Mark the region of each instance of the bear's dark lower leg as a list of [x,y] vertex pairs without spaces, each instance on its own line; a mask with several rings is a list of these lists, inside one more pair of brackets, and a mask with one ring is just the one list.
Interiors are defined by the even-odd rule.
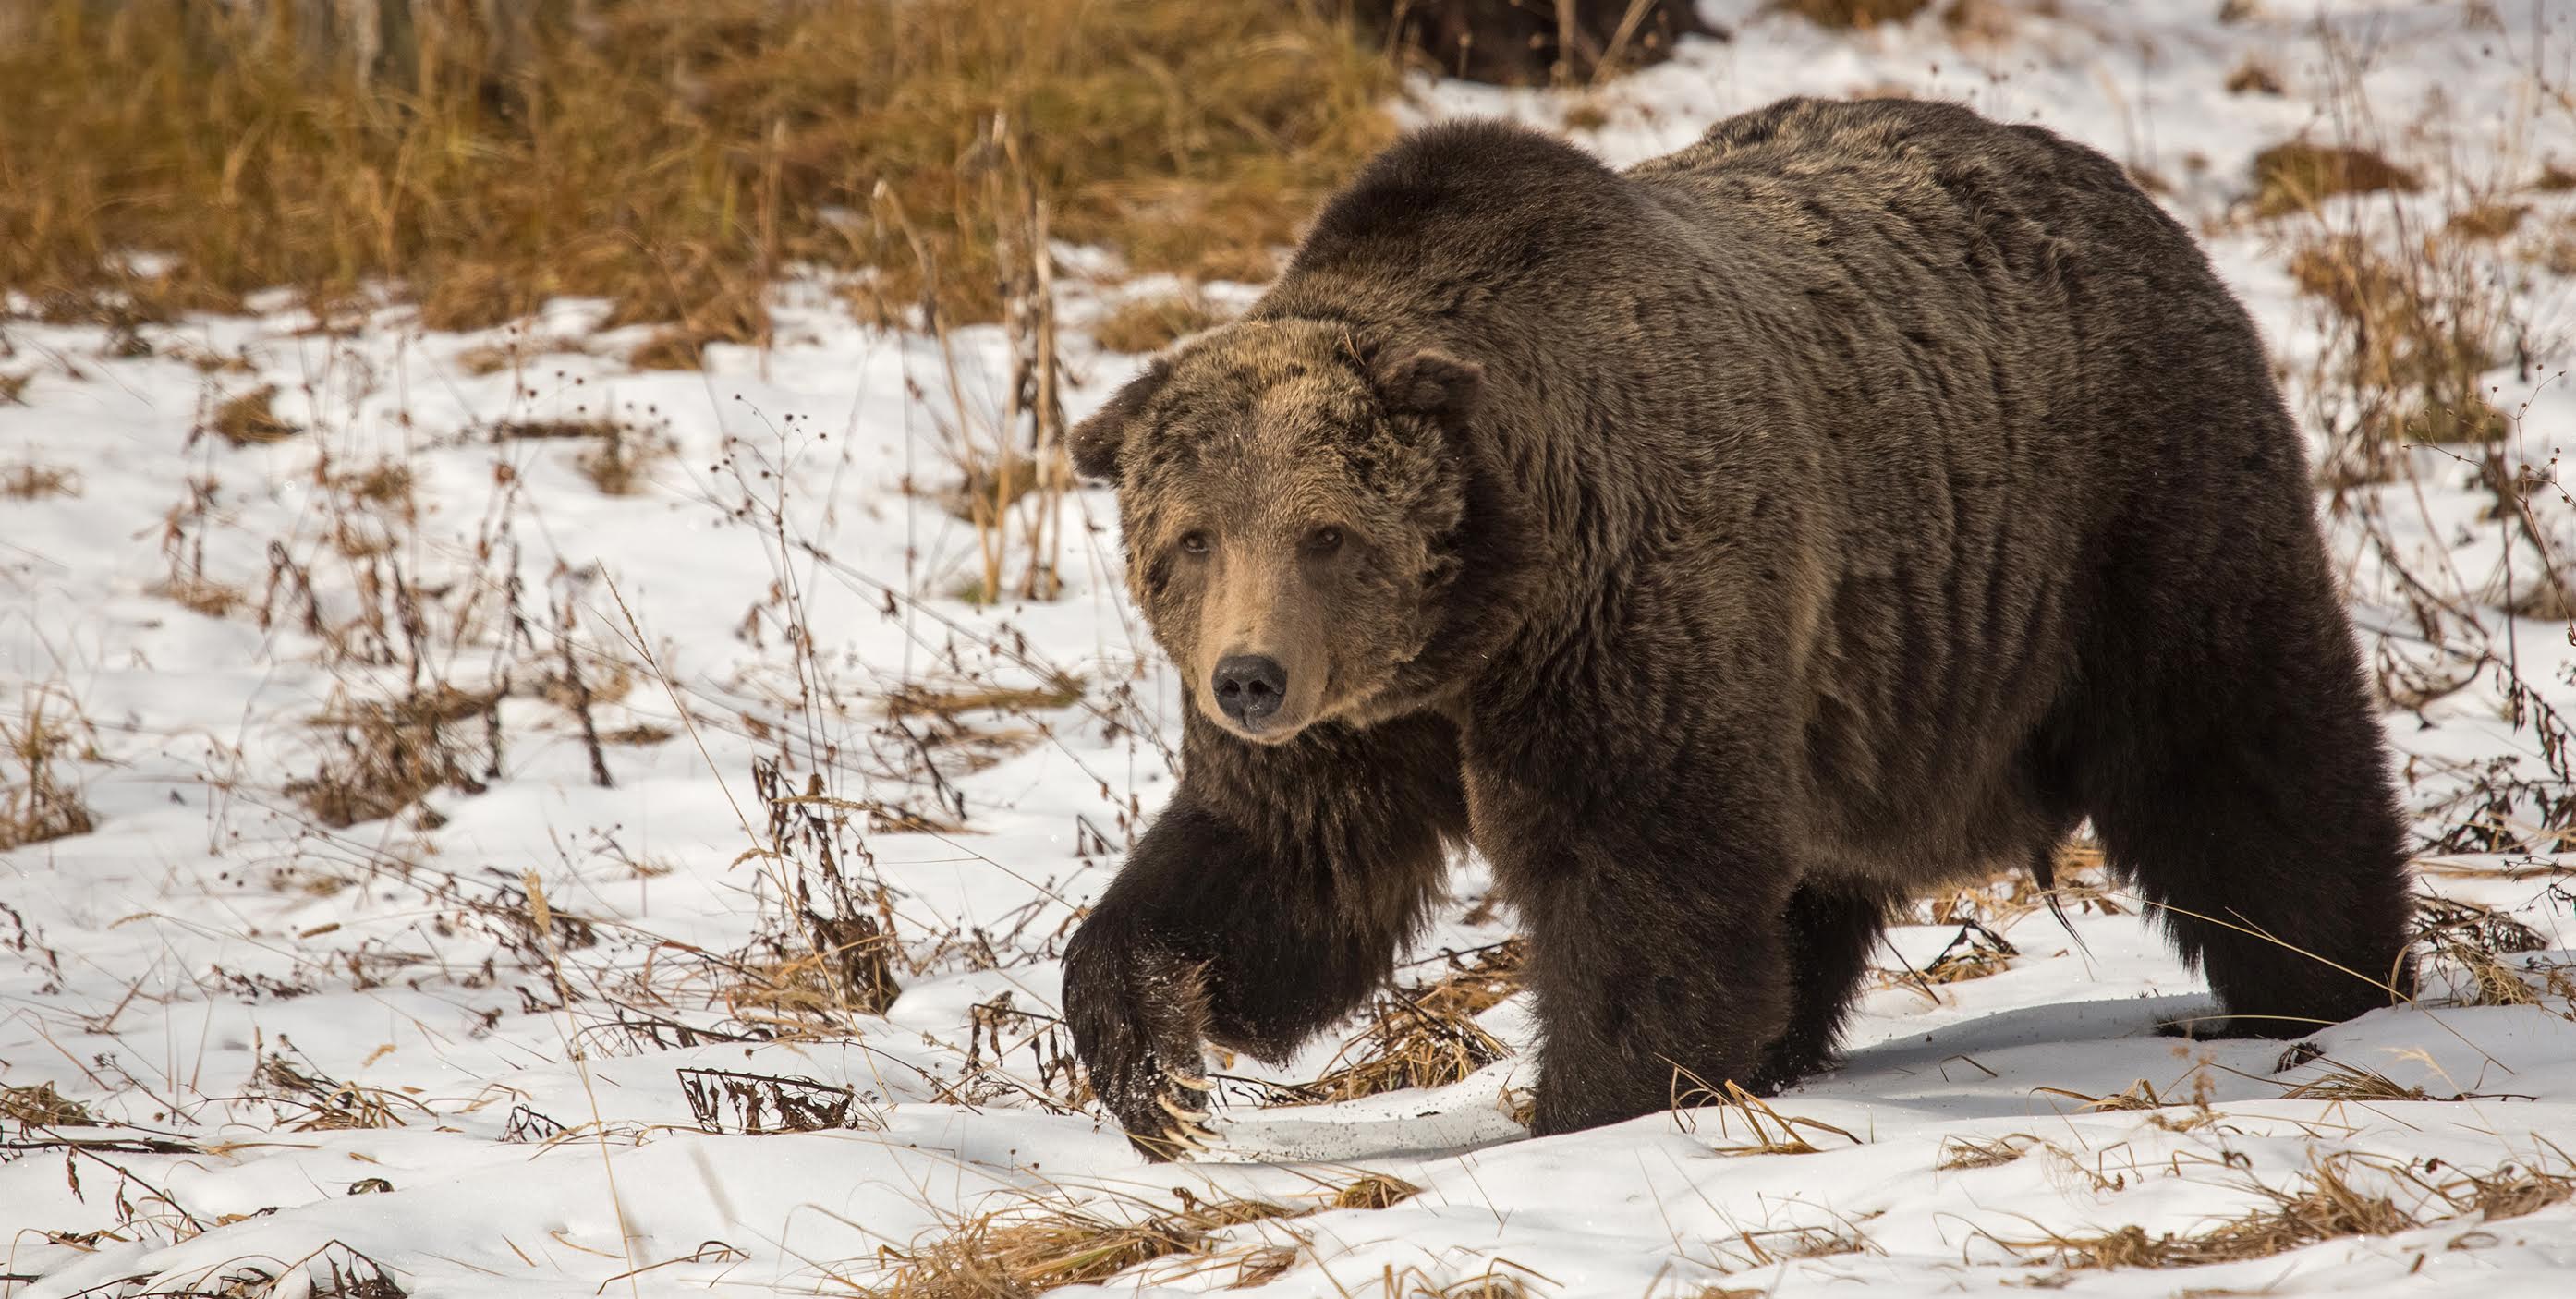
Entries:
[[1754,896],[1732,901],[1723,891],[1684,888],[1640,874],[1588,881],[1557,905],[1523,908],[1532,928],[1530,977],[1544,1029],[1533,1131],[1543,1136],[1616,1122],[1690,1102],[1693,1092],[1722,1092],[1728,1081],[1755,1088],[1765,1079],[1764,1050],[1791,1015],[1792,993],[1783,953],[1780,903]]
[[2112,869],[2138,889],[2188,960],[2199,962],[2228,1015],[2222,1020],[2174,1026],[2192,1036],[2299,1036],[2411,995],[2414,981],[2406,953],[2411,905],[2403,829],[2382,755],[2382,741],[2341,623],[2342,612],[2323,596],[2293,614],[2277,610],[2247,626],[2248,641],[2268,647],[2251,662],[2163,692],[2164,707],[2131,715],[2126,738],[2092,763],[2087,796]]
[[1868,954],[1883,929],[1888,901],[1878,893],[1809,882],[1792,894],[1785,916],[1785,943],[1791,983],[1791,1008],[1786,1029],[1770,1049],[1756,1089],[1765,1093],[1777,1091],[1830,1064],[1852,999],[1866,971]]

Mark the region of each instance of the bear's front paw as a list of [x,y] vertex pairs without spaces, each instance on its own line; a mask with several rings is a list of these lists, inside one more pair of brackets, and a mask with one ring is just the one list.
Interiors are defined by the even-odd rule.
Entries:
[[1135,1147],[1150,1159],[1166,1161],[1205,1152],[1216,1137],[1208,1127],[1210,1085],[1203,1065],[1207,1016],[1203,963],[1187,961],[1157,946],[1091,941],[1078,933],[1066,960],[1063,1003],[1076,1048],[1098,1097],[1125,1129]]

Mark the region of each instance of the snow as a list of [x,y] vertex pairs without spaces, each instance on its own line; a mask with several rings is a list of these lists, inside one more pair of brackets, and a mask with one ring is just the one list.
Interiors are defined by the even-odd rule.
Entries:
[[[1256,1248],[1295,1251],[1261,1289],[1292,1296],[1434,1293],[1484,1278],[1560,1295],[1966,1290],[2558,1295],[2576,1261],[2576,1201],[2488,1223],[2429,1198],[2454,1173],[2576,1167],[2576,1028],[2563,995],[2511,1006],[2440,994],[2321,1032],[2322,1059],[2284,1066],[2284,1043],[2180,1043],[2152,1031],[2208,999],[2134,910],[1988,910],[2018,953],[2001,974],[1933,986],[1908,979],[1959,931],[1930,919],[1892,931],[1844,1067],[1770,1102],[1815,1150],[1767,1154],[1743,1110],[1695,1110],[1539,1141],[1508,1120],[1519,1056],[1440,1089],[1267,1110],[1232,1083],[1213,1160],[1148,1166],[1098,1116],[1053,1105],[1043,1018],[1055,1008],[1062,936],[1169,788],[1180,701],[1120,585],[1113,502],[1097,490],[1067,500],[1062,596],[981,606],[952,598],[976,564],[972,531],[904,484],[945,485],[946,365],[934,338],[858,327],[818,275],[780,288],[774,350],[716,347],[706,372],[634,372],[596,303],[565,302],[508,332],[425,334],[397,304],[333,330],[295,308],[140,328],[141,356],[97,327],[9,323],[0,375],[32,377],[0,415],[0,464],[69,470],[77,494],[0,501],[0,720],[48,719],[97,828],[0,856],[0,1086],[52,1085],[99,1126],[0,1128],[0,1296],[173,1293],[251,1265],[316,1277],[381,1265],[414,1295],[840,1292],[885,1283],[893,1256],[1006,1206],[1074,1202],[1116,1216],[1238,1196],[1318,1206],[1364,1169],[1423,1188],[1405,1202],[1223,1228],[1205,1254],[1143,1263],[1105,1287],[1223,1288]],[[2576,162],[2576,5],[2333,2],[2221,25],[2216,4],[2071,0],[1982,38],[1925,18],[1867,33],[1828,33],[1740,2],[1704,6],[1737,35],[1597,90],[1538,93],[1424,82],[1407,114],[1495,112],[1560,126],[1620,162],[1682,145],[1710,120],[1783,95],[1897,87],[2052,126],[2163,177],[2295,378],[2322,347],[2321,317],[2288,278],[2284,229],[2243,214],[2253,152],[2368,109],[2384,149],[2434,182],[2407,203],[2433,224],[2458,196]],[[862,836],[903,948],[900,998],[838,1034],[788,1033],[727,968],[776,918],[784,878],[750,774],[758,759],[937,823]],[[2430,651],[2386,553],[2493,595],[2506,549],[2463,451],[2418,449],[2421,480],[2325,502],[2367,647],[2468,676],[2465,662]],[[497,689],[501,775],[427,797],[437,815],[319,826],[288,788],[330,760],[351,710],[432,682]],[[2508,710],[2499,659],[2560,710],[2576,704],[2568,627],[2484,609],[2486,660],[2464,688],[2387,717],[2428,839],[2467,814],[2445,803],[2493,759],[2546,784],[2541,730]],[[2068,1268],[2044,1238],[2205,1232],[2332,1167],[2430,1224],[2187,1270]],[[2517,459],[2541,469],[2576,440],[2565,362],[2570,269],[2515,263],[2534,363],[2489,374]],[[2543,938],[2532,978],[2576,961],[2565,915],[2573,853],[2428,853],[2425,888],[2513,915]],[[850,1087],[846,1127],[760,1135],[700,1130],[678,1072],[700,1068]],[[1059,671],[1085,682],[1081,703],[966,715],[993,739],[940,747],[934,786],[884,702],[906,684],[1040,686]],[[608,414],[673,447],[635,495],[607,496],[582,475],[573,441],[494,438],[501,424]],[[1470,860],[1408,978],[1509,934]],[[602,789],[574,715],[544,688],[571,639],[606,731],[660,727],[660,743],[608,743]],[[221,402],[269,384],[294,437],[237,447],[200,430]],[[1002,409],[1007,344],[981,327],[953,339],[973,419]],[[2340,1063],[2443,1100],[2291,1098]],[[416,519],[354,498],[346,477],[388,462],[410,469]],[[1134,364],[1071,340],[1077,415]],[[2255,53],[2280,70],[2287,96],[2227,95],[2221,80]],[[2571,232],[2571,197],[2533,191],[2525,230]],[[274,1061],[352,1087],[330,1102],[282,1088]],[[1235,1074],[1312,1079],[1341,1045],[1328,1037],[1282,1069]],[[174,599],[174,574],[236,593],[211,614]],[[2576,511],[2554,488],[2532,496],[2562,547]],[[1530,1041],[1518,998],[1481,1017],[1507,1043]],[[1072,280],[1068,320],[1131,291]],[[1953,1168],[1961,1142],[2001,1142],[2017,1158]],[[515,342],[535,354],[479,374],[473,352]],[[2338,200],[2336,220],[2367,229],[2382,199]],[[2146,1082],[2163,1108],[2088,1106]],[[470,711],[454,733],[482,761],[483,716]],[[536,938],[530,877],[558,922]],[[2436,963],[2436,991],[2465,992],[2464,971]]]

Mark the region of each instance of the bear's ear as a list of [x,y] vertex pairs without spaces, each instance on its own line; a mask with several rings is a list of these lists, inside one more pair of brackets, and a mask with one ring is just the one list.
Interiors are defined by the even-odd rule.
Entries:
[[1121,387],[1098,411],[1075,425],[1068,435],[1069,452],[1078,474],[1098,479],[1115,475],[1118,454],[1128,427],[1171,376],[1172,367],[1169,359],[1157,358],[1140,374]]
[[1416,348],[1397,353],[1378,364],[1376,384],[1381,402],[1391,411],[1430,417],[1454,425],[1470,415],[1481,394],[1484,373],[1480,365],[1433,348]]

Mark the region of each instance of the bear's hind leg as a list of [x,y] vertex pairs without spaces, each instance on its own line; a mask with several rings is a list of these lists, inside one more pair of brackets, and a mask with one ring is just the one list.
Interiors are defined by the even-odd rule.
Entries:
[[1791,1013],[1784,1033],[1770,1048],[1758,1080],[1757,1090],[1769,1095],[1830,1064],[1850,1005],[1867,968],[1867,956],[1886,923],[1889,899],[1875,891],[1812,881],[1801,885],[1790,899],[1785,915],[1787,956],[1791,980]]
[[2314,595],[2260,602],[2222,630],[2165,639],[2130,705],[2095,717],[2101,748],[2086,761],[2085,796],[2113,870],[2140,890],[2187,960],[2197,961],[2223,1004],[2225,1019],[2175,1026],[2192,1036],[2299,1036],[2411,995],[2410,892],[2402,825],[2383,756],[2382,739],[2340,611],[2321,584]]

